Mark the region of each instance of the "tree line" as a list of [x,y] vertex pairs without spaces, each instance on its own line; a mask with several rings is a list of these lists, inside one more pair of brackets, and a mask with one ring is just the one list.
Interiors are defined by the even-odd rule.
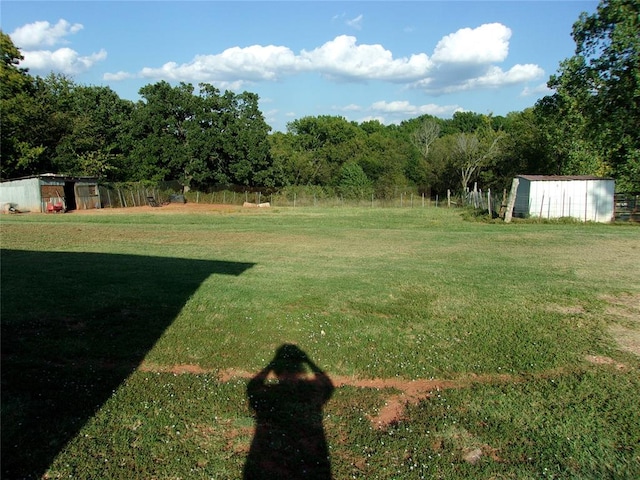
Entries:
[[484,188],[503,189],[516,174],[589,174],[615,177],[619,191],[640,191],[640,2],[636,0],[603,0],[593,14],[584,13],[574,24],[572,34],[577,46],[574,56],[562,62],[548,84],[554,91],[529,108],[502,116],[457,111],[450,120],[425,115],[394,125],[384,125],[377,121],[353,122],[339,116],[325,115],[295,119],[287,125],[286,132],[272,132],[259,108],[256,93],[221,91],[208,83],[171,85],[163,81],[141,87],[138,102],[121,99],[110,87],[80,85],[64,75],[33,76],[20,66],[22,54],[7,35],[0,31],[1,177],[5,179],[48,172],[95,177],[111,182],[157,182],[178,180],[186,188],[204,190],[220,185],[277,188],[296,186],[328,187],[346,196],[392,196],[400,189],[435,195],[464,190],[477,182]]

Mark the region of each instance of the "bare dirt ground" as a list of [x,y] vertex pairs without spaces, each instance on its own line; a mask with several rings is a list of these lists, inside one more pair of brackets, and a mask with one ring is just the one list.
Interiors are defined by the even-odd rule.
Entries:
[[640,294],[629,294],[615,297],[606,297],[604,298],[610,305],[606,311],[607,315],[619,321],[608,329],[622,350],[630,352],[636,355],[640,356]]
[[186,203],[171,203],[157,207],[146,206],[122,208],[109,208],[82,210],[75,210],[64,213],[66,215],[84,215],[88,214],[95,215],[115,215],[156,214],[203,213],[210,213],[233,212],[250,209],[252,207],[243,207],[239,205],[219,204],[193,203],[190,202]]

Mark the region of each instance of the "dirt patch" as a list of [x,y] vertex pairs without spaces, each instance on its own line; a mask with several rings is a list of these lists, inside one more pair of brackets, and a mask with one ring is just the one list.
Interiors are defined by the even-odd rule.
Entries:
[[568,315],[580,315],[585,313],[584,308],[580,305],[567,306],[556,304],[550,304],[545,307],[548,312],[557,313]]
[[[406,407],[410,405],[414,405],[430,397],[433,393],[448,389],[465,388],[477,383],[488,384],[497,384],[519,382],[521,378],[508,375],[471,375],[455,380],[427,379],[409,380],[398,378],[359,379],[354,377],[338,376],[330,376],[335,387],[347,386],[379,390],[388,390],[392,392],[385,400],[384,406],[374,415],[369,415],[368,419],[375,428],[384,429],[402,420]],[[143,363],[138,369],[142,371],[170,373],[177,375],[186,374],[217,374],[219,381],[224,383],[239,379],[251,379],[255,374],[239,369],[228,369],[221,371],[204,369],[196,365],[188,365],[182,364],[170,366],[165,366],[147,363]]]
[[171,373],[175,375],[188,374],[202,374],[209,373],[211,372],[197,365],[189,364],[180,364],[169,366],[165,366],[143,362],[138,368],[141,371],[148,372],[152,372]]
[[638,324],[640,327],[640,293],[628,294],[617,296],[606,296],[602,299],[606,301],[611,305],[606,309],[606,313],[612,316],[622,318]]
[[609,327],[609,332],[617,342],[621,349],[640,356],[640,293],[615,296],[609,296],[602,298],[610,304],[605,313],[619,322]]
[[[336,388],[345,386],[378,390],[384,390],[388,392],[383,405],[376,414],[366,416],[374,428],[383,430],[403,420],[407,406],[415,405],[422,401],[443,390],[467,388],[477,384],[494,385],[519,383],[527,381],[531,376],[526,376],[502,374],[487,374],[481,375],[471,374],[460,378],[448,380],[438,379],[426,379],[408,380],[400,378],[382,378],[366,379],[344,376],[331,376],[331,380]],[[220,382],[224,383],[239,379],[251,379],[255,374],[239,369],[228,369],[220,371],[212,369],[205,369],[196,365],[181,364],[170,366],[151,364],[146,362],[139,366],[140,371],[171,373],[176,375],[187,374],[216,374]],[[604,356],[588,355],[585,360],[595,365],[611,365],[620,370],[626,370],[629,366]],[[536,378],[549,378],[562,374],[562,369],[539,373]],[[484,455],[497,459],[497,455],[484,445],[482,449]]]
[[[158,207],[145,206],[121,208],[109,208],[82,210],[75,210],[65,213],[65,215],[129,215],[150,214],[154,215],[173,214],[204,213],[232,213],[247,210],[238,205],[220,204],[192,203],[171,203]],[[249,209],[254,213],[260,209]]]
[[586,360],[590,363],[597,365],[612,365],[617,369],[623,371],[627,369],[627,365],[617,362],[610,357],[595,355],[586,355]]

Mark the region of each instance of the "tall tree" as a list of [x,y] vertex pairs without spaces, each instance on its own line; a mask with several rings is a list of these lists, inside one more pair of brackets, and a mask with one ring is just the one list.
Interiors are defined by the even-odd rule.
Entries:
[[485,187],[489,186],[494,189],[508,188],[514,176],[522,174],[537,174],[560,173],[551,171],[554,165],[550,162],[550,144],[545,139],[539,117],[534,108],[528,108],[521,112],[511,112],[505,118],[503,124],[505,136],[501,141],[502,147],[496,160],[495,168],[489,185],[482,183]]
[[[576,44],[575,55],[561,63],[559,74],[550,77],[549,86],[556,90],[553,100],[543,99],[546,106],[580,124],[577,132],[568,121],[563,123],[567,134],[578,135],[580,141],[574,148],[578,158],[583,157],[597,170],[589,173],[610,173],[617,179],[618,189],[640,191],[640,2],[636,0],[602,0],[593,14],[583,13],[573,26],[572,36]],[[580,149],[586,149],[590,154],[580,155]]]
[[411,134],[411,142],[425,160],[427,160],[429,156],[429,150],[434,141],[438,138],[441,130],[438,122],[432,118],[424,118],[417,127]]
[[460,174],[461,185],[463,190],[467,188],[470,182],[482,169],[486,168],[496,159],[500,147],[499,143],[504,135],[502,132],[495,132],[490,126],[473,133],[459,133],[455,136],[454,151],[454,159]]
[[215,184],[230,184],[253,185],[257,182],[267,181],[270,167],[269,146],[267,137],[269,129],[258,107],[258,95],[247,92],[237,95],[230,91],[222,93],[212,85],[200,83],[198,95],[191,84],[182,83],[174,87],[164,81],[143,87],[140,91],[144,99],[137,104],[131,123],[132,162],[133,178],[139,180],[179,180],[185,187],[199,188]]
[[141,88],[139,92],[143,100],[137,103],[129,125],[131,147],[130,180],[147,180],[158,181],[179,179],[184,181],[184,167],[189,157],[186,149],[187,129],[186,121],[194,115],[192,104],[193,85],[182,83],[174,88],[167,82],[162,81],[155,84],[150,84]]
[[27,70],[18,66],[23,58],[20,51],[13,43],[10,37],[0,30],[0,177],[5,178],[14,177],[37,173],[39,166],[40,159],[45,149],[29,132],[29,128],[33,125],[32,121],[37,117],[38,109],[33,97],[34,91],[34,82]]

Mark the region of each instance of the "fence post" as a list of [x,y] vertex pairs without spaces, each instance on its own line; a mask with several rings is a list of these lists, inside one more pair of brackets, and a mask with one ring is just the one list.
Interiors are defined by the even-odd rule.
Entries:
[[512,184],[511,190],[509,196],[505,213],[505,219],[504,219],[506,223],[510,223],[512,218],[512,214],[516,199],[517,190],[519,182],[518,178],[514,178]]
[[451,193],[449,188],[447,191],[447,198],[448,208],[452,207],[451,206]]

